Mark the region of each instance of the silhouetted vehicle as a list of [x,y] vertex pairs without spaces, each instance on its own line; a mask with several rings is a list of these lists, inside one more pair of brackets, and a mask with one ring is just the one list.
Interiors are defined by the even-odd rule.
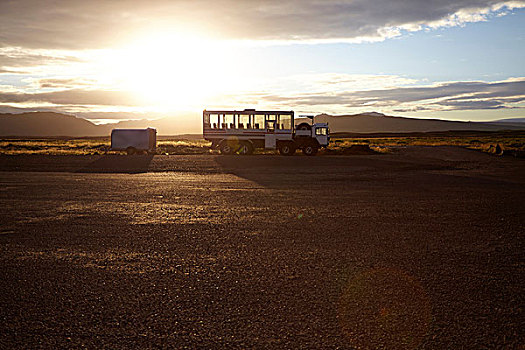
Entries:
[[203,138],[212,142],[212,149],[219,149],[222,154],[251,154],[256,148],[273,149],[278,149],[281,155],[293,155],[297,149],[301,149],[303,153],[310,156],[316,154],[320,148],[328,146],[329,142],[329,131],[327,123],[313,123],[313,116],[308,116],[312,121],[311,123],[304,122],[294,126],[294,111],[257,111],[253,109],[246,109],[242,111],[203,111]]
[[156,149],[156,129],[152,128],[148,128],[146,129],[113,129],[111,133],[111,150],[118,151],[126,151],[128,155],[149,153],[147,154],[154,154]]

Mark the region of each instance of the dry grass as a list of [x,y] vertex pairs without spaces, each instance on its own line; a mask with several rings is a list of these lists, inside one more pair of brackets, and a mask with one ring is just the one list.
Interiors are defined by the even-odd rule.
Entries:
[[[0,140],[0,154],[14,155],[21,154],[72,155],[118,154],[122,152],[110,151],[110,138],[97,138],[89,139],[85,138],[73,139],[6,139]],[[157,154],[200,154],[209,153],[209,146],[212,144],[202,139],[191,140],[177,139],[175,138],[158,141],[157,146]]]
[[333,139],[330,148],[339,149],[344,149],[354,145],[368,145],[370,148],[382,153],[390,152],[391,147],[410,146],[455,146],[484,151],[489,151],[499,145],[503,151],[512,152],[525,152],[525,133],[492,133],[488,134],[463,136],[407,136],[385,137],[373,137],[367,138],[363,137],[347,138],[339,138]]
[[0,154],[7,154],[11,155],[24,154],[38,154],[61,155],[79,155],[102,154],[109,152],[110,144],[108,139],[97,138],[99,139],[8,139],[0,140]]
[[[523,154],[525,150],[525,132],[517,132],[509,133],[503,132],[501,133],[485,133],[465,135],[444,134],[429,136],[425,135],[415,136],[389,136],[385,135],[368,137],[363,135],[352,137],[339,137],[333,138],[331,144],[323,153],[328,154],[352,154],[349,150],[355,145],[366,145],[377,153],[389,153],[393,147],[406,146],[435,146],[450,145],[485,151],[494,152],[497,144],[505,153],[514,154]],[[0,140],[0,154],[14,155],[21,154],[75,155],[117,154],[121,152],[110,151],[110,138],[98,138],[54,139],[50,138],[42,139],[24,139],[6,139]],[[161,137],[157,144],[157,154],[209,154],[218,152],[209,150],[211,143],[202,139],[197,139],[170,137]],[[268,153],[275,154],[275,151],[258,150],[257,153]]]
[[212,143],[202,139],[189,140],[179,139],[175,139],[171,140],[162,140],[157,143],[157,153],[160,154],[206,154],[211,152],[210,147]]

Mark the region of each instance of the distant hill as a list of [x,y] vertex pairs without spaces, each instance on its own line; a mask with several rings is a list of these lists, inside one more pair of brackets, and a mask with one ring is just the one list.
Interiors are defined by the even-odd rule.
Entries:
[[508,118],[506,119],[501,119],[493,121],[490,122],[492,123],[525,123],[525,118]]
[[525,118],[508,118],[489,122],[492,124],[508,127],[509,125],[518,127],[525,128]]
[[[137,120],[121,121],[115,124],[109,124],[97,125],[87,120],[70,115],[51,112],[31,112],[29,113],[13,114],[5,113],[0,115],[0,136],[50,137],[55,136],[81,137],[86,136],[109,136],[112,128],[137,128],[156,127],[159,135],[200,134],[201,126],[200,114],[188,115],[182,115],[176,118],[165,118],[154,120]],[[475,122],[459,122],[455,121],[419,119],[414,118],[394,117],[375,112],[335,116],[324,114],[316,116],[315,122],[328,122],[332,133],[396,133],[419,132],[454,131],[462,130],[475,131],[525,130],[525,123],[500,121],[487,123]]]
[[0,136],[97,136],[101,134],[100,129],[92,123],[84,119],[77,118],[74,116],[50,112],[33,112],[31,113],[14,114],[4,113],[0,114]]
[[112,124],[107,124],[97,125],[85,119],[69,115],[51,112],[31,112],[18,114],[0,113],[0,136],[50,137],[53,136],[68,136],[72,137],[97,136],[109,136],[113,128],[140,128],[153,127],[157,128],[159,134],[168,135],[173,135],[185,133],[188,130],[195,132],[200,132],[200,120],[198,115],[191,117],[182,118],[176,122],[172,119],[168,118],[153,120],[127,120]]
[[340,115],[334,116],[326,114],[322,114],[315,117],[316,122],[328,122],[332,133],[396,133],[419,132],[456,131],[460,130],[475,131],[524,130],[525,130],[525,125],[521,126],[517,125],[479,122],[468,122],[452,121],[433,119],[422,119],[388,116],[375,112],[366,113],[351,115]]

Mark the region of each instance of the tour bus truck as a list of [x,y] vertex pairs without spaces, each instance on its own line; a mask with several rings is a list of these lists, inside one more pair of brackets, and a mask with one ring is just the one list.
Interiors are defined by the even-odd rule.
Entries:
[[128,155],[139,154],[143,153],[154,154],[156,149],[156,137],[157,131],[153,128],[148,128],[144,129],[113,129],[111,133],[111,150],[120,151],[126,151]]
[[203,138],[212,142],[212,149],[219,149],[222,155],[236,154],[249,155],[256,149],[278,149],[281,155],[292,155],[299,149],[306,155],[311,156],[316,155],[319,149],[328,146],[330,138],[328,123],[313,123],[313,116],[307,116],[312,122],[302,122],[296,126],[294,122],[294,111],[258,111],[254,109],[246,109],[242,111],[230,110],[203,110]]

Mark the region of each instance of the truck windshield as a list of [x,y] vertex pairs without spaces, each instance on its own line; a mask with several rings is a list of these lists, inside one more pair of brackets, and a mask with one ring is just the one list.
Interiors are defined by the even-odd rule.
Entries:
[[319,128],[316,128],[316,135],[327,135],[327,128],[323,127]]

